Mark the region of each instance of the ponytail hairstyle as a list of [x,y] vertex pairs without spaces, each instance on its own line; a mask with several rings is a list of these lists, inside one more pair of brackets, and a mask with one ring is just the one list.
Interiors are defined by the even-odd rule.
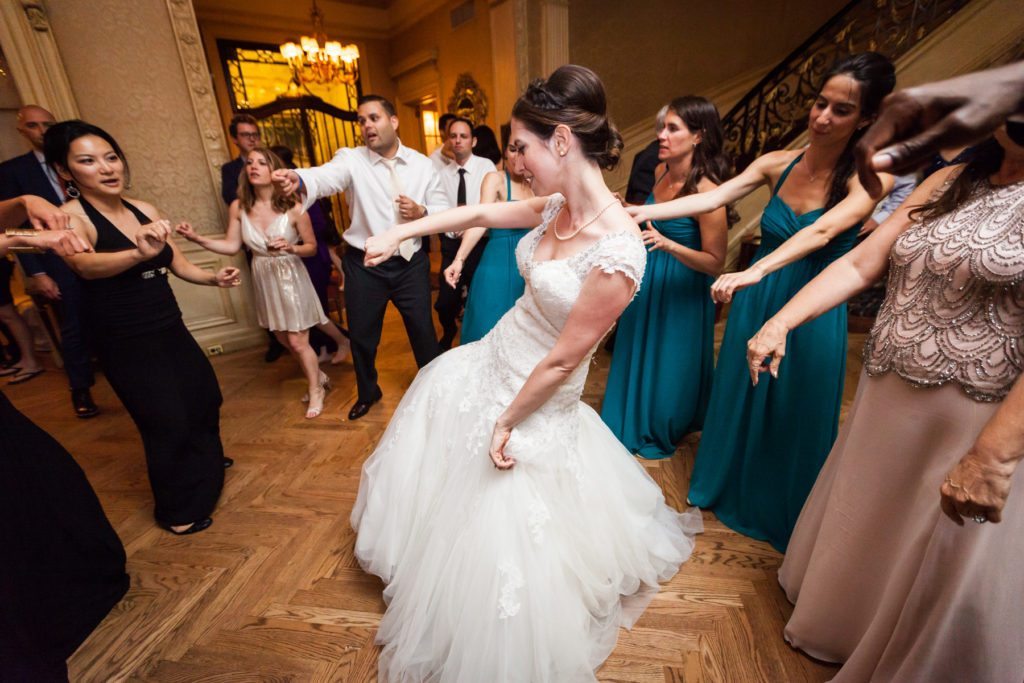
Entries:
[[[858,83],[860,88],[860,118],[870,123],[878,114],[882,101],[895,87],[895,67],[889,59],[876,52],[864,52],[847,56],[836,63],[826,74],[822,82],[822,86],[835,76],[844,75],[850,77]],[[854,148],[870,125],[864,125],[853,133],[832,172],[832,177],[825,209],[830,209],[844,199],[848,192],[848,182],[855,169]]]
[[590,69],[576,65],[565,65],[555,70],[548,78],[533,81],[512,107],[512,115],[541,139],[549,140],[558,124],[567,126],[580,143],[584,154],[601,168],[611,171],[618,164],[623,146],[622,137],[607,115],[607,101],[604,87],[598,76]]

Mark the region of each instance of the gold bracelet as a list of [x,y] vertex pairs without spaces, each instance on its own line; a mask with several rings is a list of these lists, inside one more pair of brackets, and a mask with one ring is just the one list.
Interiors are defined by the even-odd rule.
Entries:
[[6,228],[4,231],[5,236],[10,237],[33,237],[38,235],[38,231],[30,229],[12,228]]

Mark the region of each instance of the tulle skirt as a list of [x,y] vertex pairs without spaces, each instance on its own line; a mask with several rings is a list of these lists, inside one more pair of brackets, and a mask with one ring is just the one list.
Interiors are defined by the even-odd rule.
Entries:
[[664,581],[672,577],[691,554],[694,536],[703,529],[697,509],[680,514],[667,506],[660,488],[628,453],[592,409],[578,401],[554,412],[543,408],[516,428],[507,449],[518,460],[512,471],[496,471],[487,455],[494,420],[504,407],[488,403],[478,367],[487,361],[486,340],[449,351],[421,371],[401,402],[375,453],[365,463],[352,522],[358,533],[356,555],[363,567],[388,583],[384,595],[388,608],[379,627],[380,681],[466,683],[594,681],[594,672],[614,648],[619,626],[631,626]]

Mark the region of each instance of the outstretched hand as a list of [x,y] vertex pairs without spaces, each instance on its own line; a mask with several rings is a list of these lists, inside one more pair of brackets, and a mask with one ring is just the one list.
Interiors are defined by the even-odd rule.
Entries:
[[638,224],[644,224],[652,219],[646,214],[646,205],[626,205],[624,208],[633,220]]
[[241,281],[240,274],[240,270],[236,267],[229,266],[221,269],[215,274],[215,282],[218,287],[225,288],[231,288],[240,285]]
[[71,229],[70,216],[54,205],[42,198],[30,195],[25,195],[21,197],[28,221],[35,230],[67,230]]
[[1005,67],[905,89],[889,95],[883,102],[880,115],[856,147],[857,168],[861,183],[873,198],[879,198],[884,190],[876,172],[900,174],[915,170],[941,149],[965,146],[978,141],[990,134],[1021,107],[1024,89],[1021,64]]
[[445,269],[443,273],[445,280],[450,287],[455,288],[460,280],[463,268],[463,260],[456,258],[449,267]]
[[180,222],[175,227],[175,232],[186,239],[191,242],[196,242],[199,240],[199,236],[189,222]]
[[[757,386],[761,372],[770,372],[773,378],[778,378],[780,364],[786,353],[786,339],[788,331],[783,325],[770,319],[748,342],[747,349],[748,370],[751,378],[752,385]],[[765,366],[766,359],[770,363]]]
[[44,249],[50,250],[63,257],[70,256],[80,253],[92,252],[93,248],[72,231],[66,230],[48,230],[32,236],[32,245]]
[[711,297],[717,303],[730,303],[736,292],[759,283],[763,277],[761,272],[756,268],[749,268],[742,271],[724,274],[718,277],[711,287]]
[[278,169],[271,172],[271,180],[280,190],[283,194],[288,195],[295,193],[299,188],[301,184],[299,175],[293,169]]
[[375,266],[391,258],[398,250],[399,242],[386,233],[381,235],[375,235],[368,238],[364,246],[364,265],[371,267]]

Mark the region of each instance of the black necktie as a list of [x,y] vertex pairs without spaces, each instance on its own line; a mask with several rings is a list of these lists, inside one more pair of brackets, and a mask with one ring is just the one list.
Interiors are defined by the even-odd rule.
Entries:
[[457,206],[463,206],[467,204],[466,193],[466,189],[465,174],[468,172],[463,168],[458,169],[459,177],[459,182],[457,192]]

